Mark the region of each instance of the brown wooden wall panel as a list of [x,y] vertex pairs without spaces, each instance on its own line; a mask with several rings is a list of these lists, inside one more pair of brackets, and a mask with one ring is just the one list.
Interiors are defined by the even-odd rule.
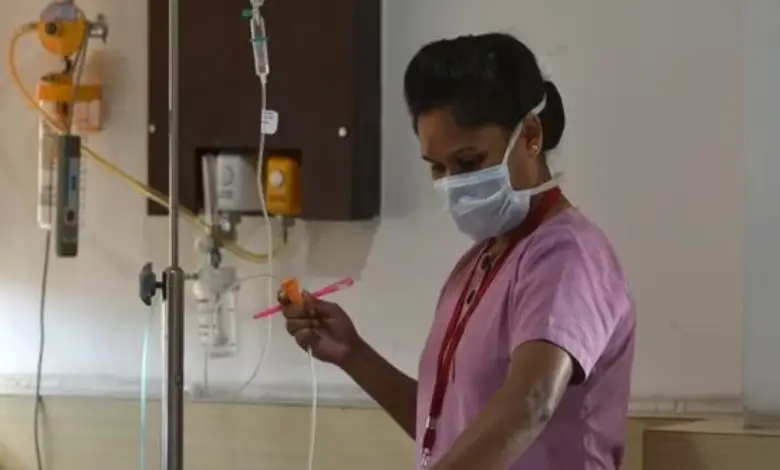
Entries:
[[[278,133],[267,138],[267,154],[280,150],[301,153],[303,186],[303,218],[319,220],[350,220],[371,218],[378,215],[380,202],[381,0],[333,0],[326,2],[313,2],[309,0],[269,0],[263,10],[268,32],[271,69],[268,91],[268,108],[279,112],[280,118]],[[203,206],[199,155],[207,149],[250,150],[258,148],[261,110],[260,82],[254,73],[248,22],[241,13],[250,3],[246,0],[195,1],[181,0],[179,17],[180,191],[182,204],[197,211]],[[150,185],[167,194],[168,180],[168,3],[149,0],[149,104],[148,177]],[[150,202],[150,213],[165,213],[164,209]],[[339,135],[340,127],[348,130],[345,137]]]

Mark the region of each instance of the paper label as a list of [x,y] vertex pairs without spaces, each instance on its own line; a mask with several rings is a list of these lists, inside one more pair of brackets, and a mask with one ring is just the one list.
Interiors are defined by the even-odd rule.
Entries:
[[261,129],[261,133],[268,135],[273,135],[277,132],[278,128],[278,119],[279,117],[277,111],[267,110],[263,110]]

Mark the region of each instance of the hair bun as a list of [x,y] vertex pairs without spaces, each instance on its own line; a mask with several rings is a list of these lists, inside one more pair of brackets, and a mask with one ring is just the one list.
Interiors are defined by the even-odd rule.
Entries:
[[566,123],[565,113],[562,98],[555,84],[549,80],[544,82],[544,86],[546,95],[546,105],[539,115],[543,133],[543,150],[552,150],[558,146],[562,138]]

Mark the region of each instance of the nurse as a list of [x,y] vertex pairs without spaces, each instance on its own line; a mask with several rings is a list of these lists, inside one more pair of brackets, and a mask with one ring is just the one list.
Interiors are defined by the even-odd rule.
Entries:
[[547,152],[557,148],[565,128],[565,112],[557,86],[543,78],[533,53],[513,36],[493,33],[442,40],[426,45],[414,56],[405,73],[405,95],[413,127],[419,139],[423,160],[458,229],[474,241],[443,284],[432,327],[419,363],[418,380],[403,374],[361,339],[349,317],[340,306],[305,295],[306,308],[298,309],[282,298],[288,331],[302,348],[311,349],[316,358],[339,366],[360,386],[416,441],[420,470],[613,470],[619,468],[623,459],[635,337],[635,310],[621,266],[606,235],[571,204],[558,187],[559,177],[547,165]]

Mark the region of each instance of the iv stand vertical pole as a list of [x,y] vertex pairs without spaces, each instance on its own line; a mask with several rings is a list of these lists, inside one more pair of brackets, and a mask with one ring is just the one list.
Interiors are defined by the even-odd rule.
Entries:
[[169,257],[170,265],[164,273],[165,298],[166,306],[162,329],[165,336],[165,361],[163,365],[165,376],[162,405],[163,425],[163,470],[183,470],[183,432],[184,318],[184,273],[179,264],[179,18],[179,0],[169,0],[169,18],[168,85],[169,179]]

